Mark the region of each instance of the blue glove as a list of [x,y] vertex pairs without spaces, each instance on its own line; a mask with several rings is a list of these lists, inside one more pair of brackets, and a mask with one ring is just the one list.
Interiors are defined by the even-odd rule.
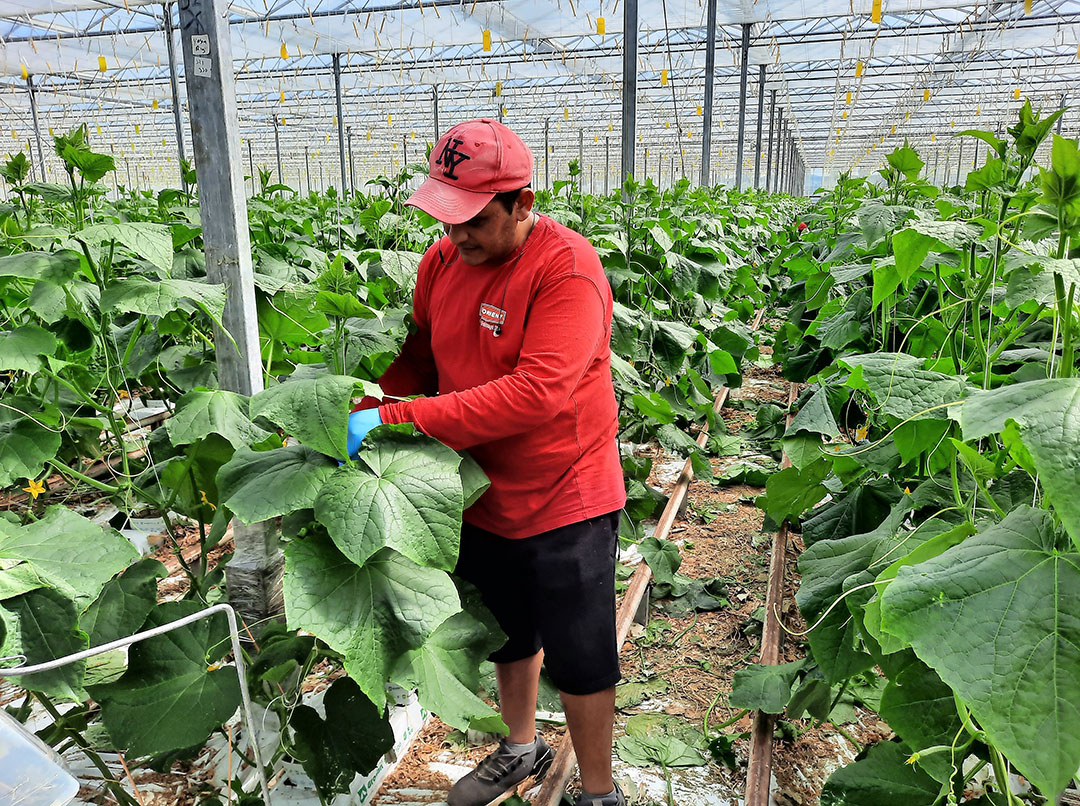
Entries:
[[371,429],[382,424],[382,421],[377,408],[354,411],[349,415],[347,433],[347,451],[350,458],[356,458],[360,449],[362,441]]

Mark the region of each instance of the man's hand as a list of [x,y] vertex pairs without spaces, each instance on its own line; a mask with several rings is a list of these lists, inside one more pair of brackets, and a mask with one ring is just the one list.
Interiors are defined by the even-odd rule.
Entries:
[[347,441],[347,453],[350,458],[356,458],[360,449],[362,441],[371,429],[383,423],[377,408],[359,410],[351,413],[348,418]]

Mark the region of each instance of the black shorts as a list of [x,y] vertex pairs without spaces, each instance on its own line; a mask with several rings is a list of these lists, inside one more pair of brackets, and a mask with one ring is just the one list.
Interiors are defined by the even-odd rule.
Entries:
[[543,649],[545,667],[558,690],[574,695],[585,695],[609,689],[621,679],[616,633],[615,572],[619,511],[561,527],[524,539],[507,539],[468,524],[463,524],[457,574],[476,586],[509,640],[489,658],[496,663],[506,663],[528,658]]

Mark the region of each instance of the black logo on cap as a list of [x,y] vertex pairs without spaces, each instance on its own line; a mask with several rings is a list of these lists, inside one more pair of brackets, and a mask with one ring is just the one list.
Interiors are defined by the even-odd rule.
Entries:
[[456,180],[459,178],[454,172],[457,166],[462,162],[471,159],[470,156],[457,150],[457,146],[461,145],[464,141],[461,139],[448,139],[435,163],[443,166],[443,174],[448,178]]

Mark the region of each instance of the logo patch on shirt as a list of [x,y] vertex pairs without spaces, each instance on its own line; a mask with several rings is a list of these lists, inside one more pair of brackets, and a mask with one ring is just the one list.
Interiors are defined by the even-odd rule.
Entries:
[[506,311],[496,306],[489,303],[481,303],[479,310],[480,326],[487,329],[491,330],[495,336],[499,336],[506,318]]

